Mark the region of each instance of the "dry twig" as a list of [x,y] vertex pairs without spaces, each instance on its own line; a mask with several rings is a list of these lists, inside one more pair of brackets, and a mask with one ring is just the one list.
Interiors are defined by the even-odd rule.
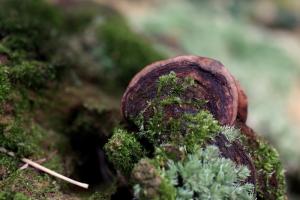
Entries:
[[[87,189],[89,186],[88,184],[79,182],[62,175],[41,165],[36,162],[33,161],[26,158],[23,158],[20,160],[26,164],[20,168],[24,168],[27,165],[29,165],[36,169],[37,169],[55,177],[61,179],[65,181],[83,188]],[[0,147],[0,152],[4,153],[12,157],[16,157],[14,153],[2,147]]]

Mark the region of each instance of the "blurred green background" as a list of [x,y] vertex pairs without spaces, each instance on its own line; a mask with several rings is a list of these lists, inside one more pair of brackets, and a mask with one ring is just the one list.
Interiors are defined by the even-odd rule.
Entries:
[[[170,56],[189,54],[205,56],[219,60],[237,77],[249,98],[249,117],[247,123],[259,133],[268,139],[279,151],[288,175],[292,177],[299,176],[300,162],[300,40],[300,1],[296,0],[175,0],[160,0],[144,1],[140,0],[122,1],[102,1],[98,2],[108,3],[122,12],[127,18],[134,29],[141,34],[149,38],[156,47]],[[297,180],[290,182],[290,188],[299,188]],[[300,199],[296,195],[294,199]]]

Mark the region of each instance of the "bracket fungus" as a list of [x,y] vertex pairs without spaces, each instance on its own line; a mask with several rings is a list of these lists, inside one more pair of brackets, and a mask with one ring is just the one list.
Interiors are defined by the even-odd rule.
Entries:
[[[180,78],[185,77],[192,77],[195,81],[195,88],[191,91],[187,91],[186,97],[198,99],[203,99],[208,101],[206,107],[222,125],[233,125],[237,117],[238,99],[238,92],[235,80],[225,67],[219,62],[215,60],[207,58],[194,56],[178,56],[180,57],[172,58],[167,60],[156,62],[147,66],[132,79],[122,99],[122,110],[124,118],[128,120],[145,108],[148,100],[153,99],[156,95],[157,86],[156,85],[157,80],[160,76],[168,74],[172,71],[176,73],[176,76]],[[194,109],[189,107],[185,110]]]
[[[176,193],[172,197],[186,195],[192,198],[203,196],[200,191],[193,191],[193,186],[187,186],[192,181],[187,179],[187,183],[183,183],[184,168],[198,159],[202,159],[201,163],[205,162],[207,155],[216,155],[216,153],[209,152],[212,146],[216,147],[221,160],[215,160],[214,167],[222,171],[224,166],[237,166],[232,171],[244,170],[248,175],[239,180],[231,180],[232,184],[227,187],[240,187],[241,194],[235,194],[238,199],[286,199],[284,172],[275,149],[258,137],[255,132],[246,125],[248,110],[247,96],[239,83],[219,61],[208,58],[196,56],[181,56],[156,62],[147,66],[133,77],[122,98],[121,108],[124,120],[128,123],[127,132],[137,138],[135,142],[142,146],[146,158],[151,166],[156,167],[157,174],[161,173],[159,180],[164,183],[163,187]],[[143,177],[140,177],[135,186],[135,194],[138,199],[147,199],[147,193],[149,189],[143,182]],[[128,170],[132,172],[132,177],[136,177],[136,173],[142,170],[143,165],[135,161]],[[215,185],[221,180],[219,187],[230,182],[222,182],[220,176],[221,171],[214,172],[210,170]],[[179,165],[174,181],[174,173],[170,180],[165,180],[169,170],[173,170]],[[113,158],[111,151],[108,157],[111,162],[117,166],[122,158]],[[162,188],[152,194],[160,195],[157,199],[164,196]],[[106,149],[118,151],[118,149],[111,149],[108,145]],[[200,172],[202,168],[193,167]],[[212,187],[204,191],[213,191]],[[130,152],[125,160],[131,157]],[[122,138],[118,144],[122,146]],[[178,162],[170,167],[170,163]],[[222,166],[222,162],[229,162],[223,166]],[[115,136],[113,140],[119,140]],[[208,161],[213,162],[214,158]],[[253,186],[253,191],[249,186]]]

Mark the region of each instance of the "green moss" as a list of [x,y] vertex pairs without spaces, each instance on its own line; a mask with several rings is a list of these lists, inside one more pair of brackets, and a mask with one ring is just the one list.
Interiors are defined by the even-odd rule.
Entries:
[[4,180],[5,179],[16,170],[18,166],[17,167],[18,161],[16,159],[9,156],[5,155],[2,154],[0,158],[0,181]]
[[[254,160],[255,167],[258,171],[259,175],[263,177],[263,185],[261,185],[262,180],[258,180],[258,185],[257,189],[259,197],[263,197],[267,195],[272,196],[276,199],[282,200],[285,199],[286,191],[285,173],[280,160],[278,152],[268,143],[262,139],[258,140],[258,145],[253,148],[250,148],[250,153]],[[274,180],[278,183],[274,185]]]
[[190,78],[192,77],[187,77],[182,80],[175,75],[177,74],[173,71],[172,71],[168,74],[160,76],[157,82],[158,87],[157,90],[157,96],[159,97],[163,95],[161,94],[167,95],[171,97],[177,97],[184,93],[187,88],[194,86],[194,79]]
[[0,34],[2,41],[5,46],[11,50],[26,51],[26,54],[32,54],[32,52],[45,56],[47,52],[51,49],[49,44],[51,43],[56,36],[57,38],[58,29],[61,24],[61,13],[57,10],[60,10],[50,5],[45,1],[41,0],[24,0],[20,1],[16,0],[4,0],[0,2],[0,19],[1,17],[0,25]]
[[160,60],[164,58],[164,56],[153,48],[150,43],[137,33],[133,32],[124,19],[120,17],[110,17],[99,27],[98,36],[99,34],[99,39],[103,47],[100,53],[101,55],[101,61],[106,60],[105,64],[106,72],[114,76],[115,80],[119,82],[122,87],[126,86],[135,73],[145,66],[155,61]]
[[198,146],[201,146],[210,139],[214,139],[214,137],[218,134],[221,129],[219,124],[208,111],[201,111],[194,115],[188,114],[186,114],[182,117],[186,118],[183,120],[187,122],[186,133],[184,137],[184,144],[186,147],[188,152],[192,152],[196,151]]
[[162,179],[162,181],[159,187],[159,193],[160,195],[159,200],[175,200],[176,198],[176,191],[175,187],[172,184],[171,185],[167,179]]
[[[198,99],[189,99],[183,98],[185,91],[194,87],[194,80],[189,77],[182,79],[178,78],[174,72],[170,72],[169,74],[159,77],[157,84],[157,96],[148,102],[148,106],[140,114],[135,122],[140,129],[137,134],[138,136],[146,139],[155,146],[159,146],[161,144],[172,144],[175,146],[185,146],[189,152],[193,152],[198,147],[205,143],[209,139],[213,139],[218,134],[221,129],[219,124],[207,110],[201,110],[193,114],[185,113],[175,118],[171,117],[166,117],[164,110],[167,106],[171,105],[176,106],[180,109],[186,105],[193,107],[198,110],[202,107],[205,101]],[[147,110],[151,110],[154,114],[146,121],[144,120],[143,115]]]
[[41,175],[40,173],[33,169],[27,168],[29,169],[23,170],[18,170],[16,171],[10,176],[6,179],[4,181],[0,182],[0,190],[9,192],[18,193],[22,193],[27,196],[30,196],[30,198],[35,199],[51,199],[51,197],[55,196],[59,191],[59,187],[57,183],[47,175],[43,174]]
[[143,156],[143,150],[141,145],[132,134],[122,129],[116,129],[114,132],[112,137],[104,147],[106,153],[110,162],[112,162],[114,166],[126,175],[129,175],[134,166],[134,164],[138,162]]
[[5,101],[8,97],[10,92],[11,87],[8,76],[8,69],[5,67],[0,65],[0,104]]
[[[5,63],[7,67],[5,72],[9,77],[12,86],[18,85],[26,88],[35,89],[43,88],[56,78],[63,71],[64,67],[54,64],[55,53],[60,46],[63,46],[63,42],[60,39],[63,31],[62,26],[64,19],[60,9],[48,3],[44,0],[26,0],[22,1],[14,0],[2,0],[0,3],[0,52],[7,56],[7,60]],[[2,98],[2,88],[0,88],[0,101]],[[1,75],[3,73],[1,68],[0,73]]]
[[10,53],[9,49],[0,43],[0,53],[6,55],[8,55]]
[[28,197],[21,193],[17,192],[0,192],[0,200],[29,200],[32,199]]
[[30,200],[30,198],[21,193],[15,193],[14,198],[14,200]]
[[5,148],[10,151],[14,152],[17,156],[23,157],[27,157],[34,154],[35,153],[40,152],[39,141],[41,141],[41,139],[42,133],[39,131],[33,128],[35,126],[29,127],[25,127],[23,123],[20,121],[14,121],[10,123],[5,125],[4,124],[0,124],[0,146]]
[[19,64],[15,65],[14,65],[10,71],[10,79],[12,83],[34,89],[39,89],[45,87],[49,81],[54,80],[56,76],[56,74],[54,66],[44,63],[36,61],[24,61]]

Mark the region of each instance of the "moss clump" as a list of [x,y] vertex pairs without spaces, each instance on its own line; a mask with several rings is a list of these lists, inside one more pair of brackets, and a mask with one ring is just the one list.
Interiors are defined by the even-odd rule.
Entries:
[[259,139],[257,145],[249,145],[250,154],[254,160],[255,167],[258,171],[259,180],[257,180],[258,184],[257,190],[258,192],[258,196],[262,198],[267,196],[274,199],[283,200],[286,198],[286,188],[285,175],[284,170],[280,161],[279,154],[272,146],[262,139]]
[[114,132],[112,137],[104,147],[104,148],[109,159],[113,164],[119,170],[126,175],[129,175],[134,166],[134,164],[138,162],[143,156],[144,155],[143,150],[141,145],[136,139],[133,135],[122,129],[116,129]]
[[57,8],[51,6],[43,0],[2,0],[0,3],[0,19],[1,17],[0,26],[0,37],[4,46],[13,51],[27,52],[25,53],[32,56],[38,56],[31,53],[33,52],[38,52],[39,56],[46,56],[51,49],[49,45],[58,34],[58,29],[61,24],[61,15]]
[[160,60],[164,58],[162,54],[158,52],[151,46],[149,42],[139,35],[131,30],[124,19],[120,17],[110,17],[99,27],[98,31],[99,39],[102,45],[103,45],[101,54],[102,60],[106,60],[108,62],[103,63],[107,73],[113,75],[114,80],[118,81],[121,86],[127,85],[130,80],[134,75],[138,71],[143,67],[154,61]]
[[[175,146],[185,146],[189,152],[193,152],[198,146],[204,144],[207,140],[212,139],[221,131],[221,127],[219,124],[208,111],[204,110],[198,111],[201,107],[205,102],[199,99],[187,99],[183,97],[185,91],[194,87],[194,81],[190,77],[180,80],[173,71],[168,74],[160,77],[157,84],[157,93],[156,97],[148,102],[148,106],[141,112],[139,116],[135,121],[139,128],[139,132],[135,133],[140,137],[146,139],[155,146],[163,144],[167,144],[171,143]],[[180,116],[174,117],[166,116],[165,109],[169,106],[175,106],[179,110],[186,105],[189,105],[196,108],[197,112],[192,114],[183,112]],[[144,113],[150,110],[153,114],[146,122],[144,118]]]
[[190,78],[192,77],[187,77],[182,80],[175,75],[177,74],[173,71],[172,71],[168,74],[160,76],[157,82],[158,87],[157,88],[157,96],[158,98],[162,96],[163,95],[170,97],[177,97],[181,95],[190,87],[194,86],[194,79]]
[[27,88],[38,89],[45,87],[48,82],[55,79],[55,75],[56,75],[54,66],[44,63],[36,61],[24,61],[19,64],[15,65],[14,66],[10,71],[10,79],[12,83],[21,85],[27,87]]
[[201,146],[210,139],[214,139],[214,137],[218,134],[220,130],[220,126],[218,123],[208,111],[200,111],[200,112],[194,115],[187,114],[183,117],[186,119],[183,120],[187,122],[186,133],[187,133],[184,137],[184,144],[186,147],[188,152],[193,152],[198,149],[196,148],[200,145]]
[[[16,85],[32,89],[38,89],[43,88],[51,81],[58,77],[58,74],[62,73],[64,67],[56,65],[54,62],[56,54],[52,54],[64,44],[60,39],[63,34],[62,23],[63,25],[65,19],[59,8],[57,8],[43,0],[26,0],[22,1],[14,0],[2,0],[0,4],[0,51],[5,57],[5,67],[1,64],[0,71],[5,71],[1,68],[4,68],[12,86]],[[0,88],[0,99],[2,96]]]
[[35,130],[32,125],[32,127],[25,127],[23,123],[17,120],[12,122],[8,124],[0,124],[0,146],[5,148],[10,151],[14,152],[17,156],[23,157],[27,157],[31,155],[36,152],[39,152],[40,147],[38,145],[39,141],[41,141],[41,132]]
[[134,190],[135,196],[139,199],[144,200],[149,199],[160,200],[175,200],[176,195],[176,191],[174,187],[162,177],[158,170],[157,170],[153,164],[151,164],[152,161],[147,159],[143,159],[138,162],[133,170],[132,175],[134,180],[137,184],[134,186]]

